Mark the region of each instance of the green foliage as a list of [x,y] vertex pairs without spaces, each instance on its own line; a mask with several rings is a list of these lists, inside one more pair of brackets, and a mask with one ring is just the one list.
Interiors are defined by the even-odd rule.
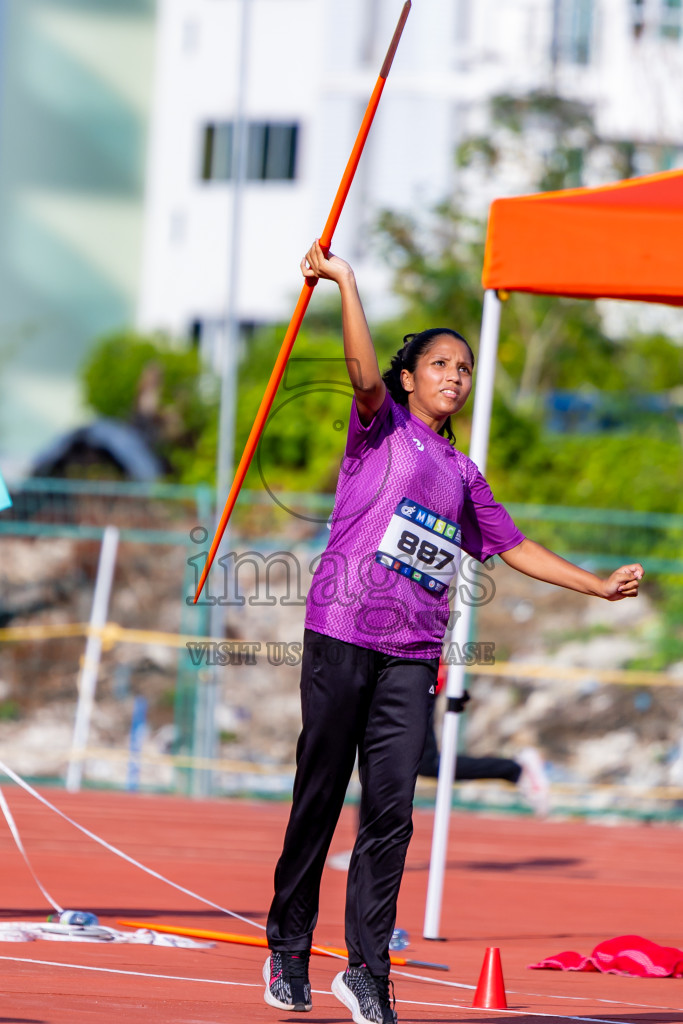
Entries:
[[[662,410],[673,409],[683,386],[683,347],[660,335],[616,339],[605,334],[595,303],[530,294],[515,294],[506,302],[501,322],[488,474],[505,501],[624,508],[663,512],[683,510],[683,461],[681,457],[681,429],[672,411],[658,413],[646,407],[645,396],[660,398]],[[406,321],[420,326],[449,325],[461,331],[476,346],[481,314],[480,270],[483,260],[485,226],[464,213],[454,196],[419,221],[416,217],[385,212],[376,225],[383,253],[395,272],[395,289],[405,302]],[[486,139],[465,139],[456,157],[463,167],[470,161],[494,165],[512,138],[522,139],[529,128],[542,131],[552,141],[539,168],[539,187],[565,187],[570,184],[568,154],[580,142],[586,152],[600,145],[587,107],[538,91],[523,97],[499,96],[492,103],[493,133]],[[575,434],[552,435],[544,424],[545,397],[552,391],[566,391],[594,397],[605,430]],[[633,147],[624,142],[614,147],[615,165],[632,161]],[[547,177],[558,171],[552,186]]]
[[18,701],[14,699],[11,698],[0,701],[0,722],[12,722],[20,720],[22,716],[22,710]]
[[586,104],[538,89],[522,95],[499,94],[491,98],[491,114],[494,125],[505,128],[516,134],[521,134],[536,122],[541,124],[551,130],[556,138],[571,132],[583,131],[591,140],[596,138],[592,115]]
[[[633,153],[622,144],[607,143],[596,134],[591,108],[587,104],[541,90],[535,90],[523,95],[502,94],[491,98],[490,109],[492,128],[487,149],[482,147],[478,137],[462,142],[455,159],[462,167],[475,162],[491,169],[500,162],[504,153],[514,153],[516,162],[525,161],[533,165],[537,189],[551,191],[581,185],[585,167],[596,150],[604,151],[615,172],[615,178]],[[542,141],[531,147],[527,144],[530,135]]]
[[149,337],[125,330],[103,338],[90,355],[82,371],[86,400],[99,414],[127,419],[133,415],[140,396],[140,384],[143,372],[152,366],[160,370],[159,410],[174,408],[185,429],[195,431],[204,425],[206,418],[206,398],[201,391],[202,368],[198,352],[195,348],[175,344],[165,336]]
[[[263,432],[257,452],[246,479],[246,487],[275,491],[330,491],[334,489],[345,440],[352,395],[343,354],[340,329],[337,334],[312,335],[306,331],[301,331]],[[257,332],[250,342],[240,367],[239,380],[239,398],[236,437],[236,453],[243,451],[285,332],[277,327]]]
[[135,423],[144,431],[155,448],[168,464],[171,478],[180,482],[194,483],[213,480],[215,473],[218,404],[215,387],[202,366],[197,350],[184,344],[178,344],[163,336],[144,336],[131,331],[121,331],[103,338],[92,350],[81,372],[86,402],[100,415]]
[[487,134],[483,136],[471,136],[465,139],[456,149],[455,160],[458,167],[467,167],[475,163],[481,163],[490,168],[494,167],[498,164],[500,155],[499,151]]
[[[508,409],[502,416],[497,402],[492,425],[488,477],[508,502],[603,508],[630,509],[635,511],[683,513],[683,479],[680,444],[647,435],[625,434],[590,434],[554,435],[542,432],[538,424],[526,417],[512,416]],[[504,434],[506,421],[514,423],[514,430]]]
[[189,486],[202,484],[215,485],[218,453],[218,437],[219,417],[217,403],[210,402],[206,411],[206,420],[203,426],[198,432],[194,443],[188,445],[186,442],[174,444],[169,459],[174,471],[174,476],[178,482]]
[[156,358],[158,349],[153,340],[131,332],[118,333],[105,337],[94,347],[81,371],[81,376],[87,403],[101,415],[114,418],[127,419],[132,416],[137,398],[139,381],[144,367]]
[[[530,503],[632,508],[647,511],[682,511],[681,432],[672,415],[654,416],[638,407],[643,395],[672,395],[683,386],[683,349],[661,335],[616,339],[605,335],[595,303],[516,293],[507,301],[502,320],[488,474],[502,500]],[[316,296],[289,363],[245,485],[256,489],[330,491],[334,490],[349,416],[351,393],[342,353],[339,307],[335,289],[325,288]],[[377,238],[404,307],[401,319],[372,327],[380,364],[385,366],[406,333],[437,325],[451,326],[465,334],[476,352],[482,301],[480,277],[484,248],[484,225],[463,212],[456,198],[449,198],[423,218],[387,211],[379,218]],[[103,340],[84,370],[87,399],[99,413],[131,420],[139,416],[141,387],[150,366],[157,368],[159,381],[155,422],[159,445],[168,460],[173,478],[189,483],[214,481],[218,431],[217,402],[195,350],[127,332]],[[536,169],[539,187],[561,187],[576,183],[584,156],[605,143],[597,137],[587,106],[537,91],[524,97],[500,96],[491,104],[494,129],[490,136],[465,139],[456,156],[460,166],[494,166],[510,145],[523,146],[528,128],[550,140]],[[283,327],[261,329],[247,342],[239,370],[235,457],[241,455],[282,341]],[[544,425],[544,398],[552,389],[599,395],[613,428],[610,432],[552,435]],[[609,144],[614,167],[625,174],[633,166],[634,148],[628,141]],[[466,449],[469,427],[467,413],[455,427],[460,446]]]
[[454,204],[444,203],[436,207],[429,225],[425,228],[409,215],[387,211],[380,215],[376,231],[382,254],[394,272],[394,288],[405,304],[405,321],[413,332],[432,326],[453,326],[469,339],[477,336],[481,317],[481,295],[480,276],[483,257],[483,232],[481,223],[467,217]]
[[[515,293],[506,304],[502,316],[487,475],[499,499],[511,503],[683,513],[683,426],[673,413],[683,394],[683,347],[660,335],[614,338],[605,334],[595,303]],[[485,227],[464,214],[455,195],[423,219],[387,212],[380,217],[377,230],[388,262],[394,268],[396,292],[404,299],[407,320],[423,326],[445,324],[462,331],[476,350],[481,312],[481,272]],[[616,179],[633,174],[636,147],[628,141],[604,143],[595,132],[590,111],[583,105],[538,92],[524,97],[500,96],[493,101],[491,133],[463,140],[456,154],[456,164],[485,176],[506,157],[527,166],[536,189],[549,190],[581,185],[584,169],[595,151],[610,162]],[[647,557],[676,557],[680,552],[680,532],[669,538],[653,528],[617,529],[583,523],[580,514],[573,523],[536,521],[521,524],[536,540],[561,550],[592,551],[647,562]],[[678,578],[654,586],[662,613],[661,635],[653,639],[653,653],[641,667],[660,669],[683,657],[683,599]],[[551,391],[567,391],[597,398],[601,421],[610,428],[591,432],[579,421],[577,433],[554,434],[545,426],[544,402]],[[528,130],[545,139],[547,146],[527,148]],[[661,413],[647,407],[646,397],[660,399]],[[455,424],[461,447],[467,431]]]
[[647,655],[634,659],[628,664],[628,668],[650,671],[664,671],[672,664],[683,661],[683,589],[680,585],[680,577],[666,577],[659,580],[660,615],[655,628],[655,635],[651,637],[650,651]]

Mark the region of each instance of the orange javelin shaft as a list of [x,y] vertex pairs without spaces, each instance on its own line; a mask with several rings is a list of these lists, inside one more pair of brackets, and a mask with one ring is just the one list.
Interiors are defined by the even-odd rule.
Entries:
[[[259,440],[269,414],[289,357],[311,298],[315,280],[306,279],[275,364],[241,458],[198,585],[194,600],[195,605],[199,598],[255,452]],[[406,0],[376,84],[367,107],[353,148],[320,239],[322,249],[329,249],[340,216],[359,163],[406,21],[412,5],[412,0]]]
[[[150,929],[159,932],[168,933],[184,936],[225,942],[264,948],[268,948],[268,940],[264,937],[256,937],[211,930],[176,926],[161,925],[153,923],[127,920],[117,920],[117,924],[130,927]],[[390,963],[395,966],[419,966],[442,970],[449,970],[447,965],[418,961],[396,956],[390,954]],[[348,954],[346,949],[333,947],[320,947],[312,946],[311,953],[321,956],[339,956],[346,958]]]

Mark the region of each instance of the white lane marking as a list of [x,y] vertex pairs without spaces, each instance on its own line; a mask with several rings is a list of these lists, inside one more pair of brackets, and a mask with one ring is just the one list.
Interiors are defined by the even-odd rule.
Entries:
[[[168,975],[78,964],[72,964],[28,958],[13,957],[0,955],[0,959],[5,961],[96,972],[108,974],[205,984],[212,984],[232,987],[263,988],[261,983],[236,982],[227,980]],[[522,1016],[551,1017],[563,1020],[582,1021],[588,1024],[623,1024],[623,1020],[617,1021],[610,1019],[562,1014],[549,1011],[544,1012],[507,1008],[503,1010],[486,1009],[481,1012],[496,1013],[505,1013]],[[409,1005],[440,1008],[458,1008],[469,1012],[482,1009],[463,1004],[397,999],[396,1002]],[[312,989],[315,995],[331,995],[330,989],[320,990]],[[615,1000],[609,1000],[617,1005],[631,1006],[645,1006],[649,1004],[620,1003]],[[673,1010],[678,1008],[666,1007],[649,1007]],[[458,983],[444,983],[460,987]],[[421,979],[429,981],[437,981],[437,979]],[[539,998],[547,998],[544,994]]]
[[[392,977],[399,976],[433,984],[464,989],[475,990],[477,986],[449,981],[444,979],[419,975],[403,971],[391,970]],[[671,1011],[683,1013],[683,1008],[657,1004],[645,1004],[628,1001],[595,997],[595,1002],[618,1006]],[[558,999],[586,1002],[585,997],[559,994],[531,992],[520,990],[507,989],[507,994],[523,998]]]
[[188,982],[198,982],[204,984],[211,984],[240,987],[261,988],[261,984],[228,981],[224,980],[187,977],[135,971],[87,965],[48,961],[36,959],[5,956],[0,956],[0,960],[38,965],[104,973],[109,974]]
[[[178,976],[118,969],[105,967],[40,960],[36,959],[5,956],[0,955],[0,960],[54,967],[136,977],[206,984],[263,989],[263,983],[250,983],[216,979],[209,979],[198,977]],[[330,989],[320,990],[311,989],[313,993],[319,995],[331,995]]]
[[623,1019],[619,1020],[566,1015],[547,1011],[543,1012],[526,1010],[516,1010],[511,1008],[501,1009],[496,1009],[473,1007],[467,1005],[454,1003],[448,1004],[419,1002],[397,999],[396,1002],[408,1005],[428,1006],[436,1008],[455,1007],[469,1012],[476,1011],[488,1013],[497,1013],[550,1018],[565,1020],[579,1021],[596,1024],[623,1024]]

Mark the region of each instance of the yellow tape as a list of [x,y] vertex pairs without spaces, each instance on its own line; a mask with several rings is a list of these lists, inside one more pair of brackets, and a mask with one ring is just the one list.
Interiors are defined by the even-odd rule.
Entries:
[[87,622],[76,624],[48,624],[39,626],[9,627],[0,629],[0,642],[20,642],[28,640],[51,639],[77,637],[100,636],[104,647],[108,649],[118,643],[145,644],[149,643],[180,648],[185,647],[188,642],[213,643],[225,642],[225,637],[213,639],[204,635],[176,634],[160,631],[133,629],[125,628],[116,623],[107,623],[102,627],[91,628]]
[[608,684],[635,686],[683,686],[683,679],[661,672],[652,672],[636,670],[623,670],[593,669],[586,667],[528,664],[513,662],[498,662],[490,665],[485,664],[474,666],[470,671],[475,675],[492,675],[520,679],[564,679],[577,682],[592,681]]
[[0,642],[19,642],[23,640],[38,639],[63,638],[78,636],[87,636],[90,630],[87,623],[75,624],[47,624],[39,626],[30,626],[7,628],[0,629]]
[[[68,756],[70,760],[101,760],[113,762],[127,762],[134,760],[142,765],[168,765],[174,767],[228,772],[266,776],[288,774],[294,775],[296,768],[295,764],[267,765],[235,760],[202,758],[189,755],[179,755],[144,753],[135,756],[127,749],[91,747]],[[683,799],[683,788],[676,786],[658,786],[645,789],[638,785],[580,782],[568,783],[552,783],[552,793],[571,795],[588,791],[592,794],[599,793],[622,794],[631,798],[674,800]],[[479,780],[459,780],[461,784],[481,786],[500,785],[502,780]],[[436,780],[419,778],[420,789],[436,789]],[[610,807],[595,808],[601,812],[609,813]]]
[[168,765],[181,768],[189,768],[262,775],[289,774],[293,776],[296,770],[296,765],[263,765],[252,762],[203,758],[190,755],[150,754],[132,755],[129,749],[88,748],[81,751],[75,751],[69,754],[69,760],[84,761],[89,759],[125,762],[132,760],[151,765]]
[[[664,672],[610,669],[594,669],[587,667],[532,664],[502,661],[491,664],[480,664],[468,667],[469,674],[495,676],[524,680],[549,680],[560,679],[575,682],[594,682],[606,685],[639,686],[683,686],[683,679]],[[0,642],[19,642],[29,640],[51,639],[94,635],[100,637],[104,650],[110,650],[117,644],[154,644],[181,649],[189,643],[211,644],[225,642],[225,638],[215,638],[150,630],[125,628],[116,623],[108,623],[100,628],[92,628],[86,623],[78,623],[6,628],[0,629]],[[258,650],[258,641],[249,641]]]

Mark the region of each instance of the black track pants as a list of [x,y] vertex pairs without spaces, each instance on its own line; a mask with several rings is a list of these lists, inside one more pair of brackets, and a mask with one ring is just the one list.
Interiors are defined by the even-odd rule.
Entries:
[[422,754],[439,661],[395,658],[305,630],[301,685],[303,727],[297,745],[297,766],[291,811],[282,853],[275,872],[275,893],[266,929],[270,947],[280,951],[309,949],[318,913],[319,889],[323,868],[358,751],[361,788],[360,823],[348,873],[345,930],[350,964],[366,963],[372,974],[388,974],[390,967],[388,945],[395,925],[396,905],[407,849],[412,833],[412,807],[416,778]]

